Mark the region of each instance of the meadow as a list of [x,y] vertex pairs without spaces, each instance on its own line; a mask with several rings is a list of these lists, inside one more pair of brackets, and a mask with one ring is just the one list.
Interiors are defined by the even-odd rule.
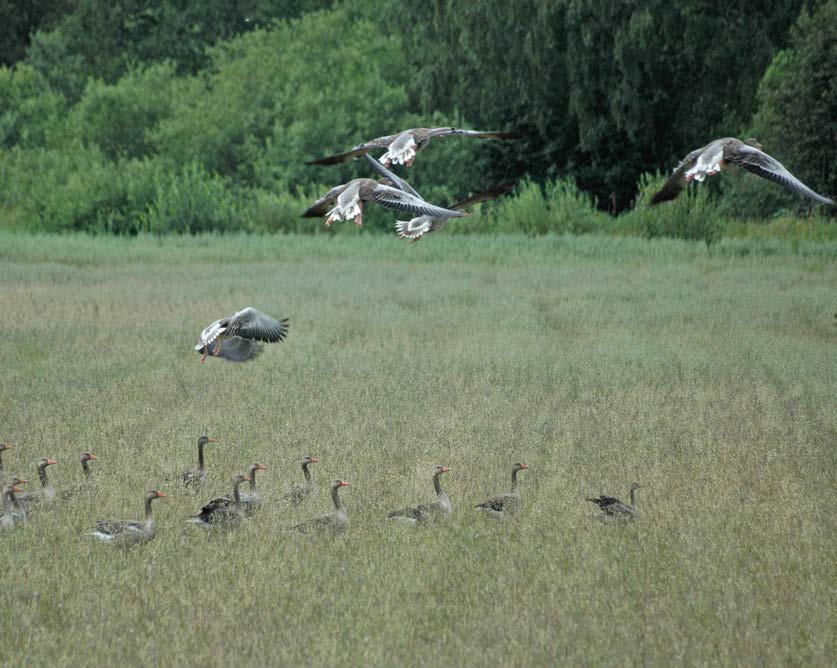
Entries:
[[[5,315],[0,360],[0,440],[14,444],[3,463],[38,486],[34,463],[43,455],[59,460],[49,471],[57,489],[80,480],[79,452],[96,452],[93,488],[69,503],[34,513],[26,527],[0,536],[0,664],[63,665],[591,665],[833,665],[834,510],[837,242],[724,239],[709,248],[702,242],[593,236],[463,236],[441,233],[412,246],[382,235],[138,237],[34,236],[0,233],[0,308]],[[203,326],[248,305],[290,319],[290,336],[251,363],[200,362],[193,342]],[[266,498],[263,512],[236,531],[202,531],[183,522],[253,460],[268,465],[258,482]],[[144,491],[155,486],[169,495],[155,505],[159,531],[152,542],[126,550],[84,536],[99,518],[140,518]],[[386,512],[432,497],[429,468],[437,462],[452,468],[443,480],[455,507],[450,520],[412,529],[388,524]],[[352,523],[342,535],[297,535],[284,528],[331,508],[326,484],[337,476],[352,482],[343,495]],[[526,461],[521,515],[503,522],[478,514],[472,505],[506,489],[513,462]],[[626,526],[603,526],[584,498],[604,492],[624,498],[633,480],[639,481],[639,520]],[[196,462],[196,437],[205,432],[219,441],[206,449],[210,483],[198,497],[168,481]],[[297,509],[277,500],[301,475],[297,460],[315,454],[319,493]]]

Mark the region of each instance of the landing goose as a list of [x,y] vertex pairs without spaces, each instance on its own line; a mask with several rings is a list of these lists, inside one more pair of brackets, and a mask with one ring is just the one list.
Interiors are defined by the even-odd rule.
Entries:
[[521,500],[517,477],[518,473],[529,468],[527,464],[523,463],[515,463],[512,468],[512,477],[511,492],[497,496],[477,505],[477,509],[499,517],[515,514],[520,511]]
[[833,205],[833,200],[822,196],[807,187],[774,158],[760,150],[762,146],[754,139],[740,140],[736,138],[728,137],[715,140],[703,147],[690,152],[678,165],[670,177],[659,191],[652,196],[651,203],[653,205],[676,198],[688,183],[693,180],[701,182],[708,176],[716,175],[728,164],[734,164],[775,183],[794,193],[811,199],[822,204]]
[[432,479],[437,498],[430,502],[416,506],[403,509],[389,513],[387,517],[401,523],[413,525],[435,519],[441,516],[449,516],[452,512],[452,504],[446,492],[441,485],[441,475],[450,471],[448,467],[436,464],[432,470]]
[[303,532],[321,531],[328,529],[336,532],[345,529],[349,522],[347,511],[339,494],[339,488],[349,486],[350,483],[336,478],[331,484],[331,493],[333,502],[335,506],[335,511],[293,526],[292,530]]
[[525,134],[518,132],[483,131],[468,130],[451,127],[436,127],[434,128],[413,128],[391,135],[376,138],[355,146],[349,151],[306,162],[310,165],[329,165],[340,164],[376,149],[387,149],[380,159],[382,163],[388,166],[392,164],[403,164],[408,167],[412,166],[417,153],[428,145],[431,139],[452,136],[460,136],[484,139],[498,139],[505,140],[522,138]]
[[275,343],[283,341],[289,331],[288,319],[276,319],[252,307],[247,307],[233,315],[216,320],[201,332],[194,350],[202,354],[201,360],[202,364],[208,355],[236,362],[243,362],[253,358],[262,352],[263,348],[260,342],[267,343]]
[[166,494],[156,490],[150,490],[146,493],[144,502],[145,514],[145,519],[140,521],[130,520],[101,520],[96,523],[96,532],[86,534],[108,543],[118,542],[127,544],[148,541],[154,538],[156,531],[156,522],[152,510],[152,501],[159,498],[165,498]]
[[614,497],[603,495],[597,498],[587,498],[586,500],[598,505],[606,518],[615,518],[625,520],[633,520],[638,514],[636,506],[636,492],[641,486],[637,481],[631,484],[629,492],[630,496],[630,504],[626,504]]

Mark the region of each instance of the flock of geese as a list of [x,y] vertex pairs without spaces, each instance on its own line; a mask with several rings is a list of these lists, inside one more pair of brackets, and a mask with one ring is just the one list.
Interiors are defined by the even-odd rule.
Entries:
[[[37,469],[42,488],[39,493],[24,493],[21,486],[29,481],[18,476],[5,478],[2,490],[3,513],[0,517],[0,530],[12,529],[25,523],[30,515],[41,511],[58,500],[66,502],[90,485],[91,471],[88,463],[97,459],[92,453],[83,452],[80,459],[84,477],[83,482],[57,493],[48,477],[47,468],[58,463],[46,457],[39,460]],[[205,527],[236,528],[254,515],[262,505],[263,497],[256,484],[256,474],[267,469],[263,463],[253,462],[246,473],[236,473],[232,478],[232,494],[216,497],[202,505],[197,514],[186,518],[185,522]],[[156,534],[156,522],[151,502],[167,497],[164,492],[154,489],[146,492],[144,499],[144,518],[140,520],[100,520],[88,535],[105,542],[130,544],[152,540]],[[441,476],[451,471],[449,467],[437,464],[432,469],[432,480],[435,496],[431,501],[389,512],[386,518],[400,524],[413,525],[428,523],[452,515],[453,503],[442,485]],[[351,484],[343,479],[335,479],[329,485],[334,511],[292,526],[288,530],[306,533],[327,530],[339,533],[349,525],[349,514],[338,492]],[[524,463],[515,463],[511,470],[511,490],[475,505],[476,510],[498,517],[515,516],[521,509],[521,497],[517,474],[530,468]],[[605,521],[631,521],[637,516],[636,491],[641,486],[634,482],[630,488],[630,505],[614,497],[604,496],[586,499],[599,506],[601,512],[597,517]],[[300,461],[304,479],[281,497],[282,503],[297,506],[317,492],[312,466],[320,461],[317,457],[306,456]],[[216,440],[202,435],[198,440],[198,467],[183,471],[177,484],[197,494],[206,486],[208,479],[203,447]],[[2,454],[12,447],[0,442],[0,476],[3,476]],[[248,491],[243,493],[240,488],[244,482],[250,483]]]

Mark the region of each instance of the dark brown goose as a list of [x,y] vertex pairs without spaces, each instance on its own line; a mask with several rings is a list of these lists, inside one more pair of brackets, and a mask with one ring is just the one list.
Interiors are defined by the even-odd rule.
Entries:
[[14,497],[18,506],[27,512],[31,512],[35,506],[44,502],[49,503],[53,501],[56,497],[56,492],[47,474],[47,467],[53,465],[57,464],[57,461],[43,456],[38,462],[37,470],[40,481],[42,485],[42,489],[40,493],[32,493],[18,494]]
[[[453,218],[465,216],[463,212],[446,209],[431,204],[410,192],[384,184],[376,180],[368,178],[358,178],[333,188],[320,198],[307,210],[303,213],[301,217],[320,217],[327,214],[325,225],[329,228],[334,221],[353,220],[357,226],[362,226],[363,207],[366,202],[371,202],[388,209],[420,216],[427,215],[437,218]],[[333,204],[333,208],[327,208]]]
[[25,512],[16,510],[14,507],[13,495],[22,493],[23,489],[10,480],[3,483],[2,494],[3,513],[0,517],[0,530],[5,530],[12,529],[17,524],[21,524],[25,522],[26,516]]
[[248,361],[263,352],[262,343],[275,343],[283,341],[289,330],[288,319],[276,319],[252,307],[248,307],[230,316],[216,320],[201,332],[195,350],[202,354],[201,360],[202,364],[208,355],[236,362]]
[[207,480],[207,472],[205,467],[204,452],[204,448],[206,444],[216,442],[216,440],[205,435],[199,438],[197,443],[198,449],[198,467],[189,469],[183,472],[180,477],[181,483],[188,488],[195,490],[205,485]]
[[441,516],[449,516],[452,512],[452,504],[446,492],[441,485],[441,475],[450,471],[448,467],[436,464],[432,470],[432,479],[437,498],[430,502],[413,507],[410,507],[389,513],[387,517],[398,522],[412,525],[436,519]]
[[317,489],[310,466],[320,461],[317,457],[306,456],[301,459],[303,474],[305,479],[303,483],[300,483],[293,486],[290,492],[283,496],[283,500],[291,502],[294,505],[299,505]]
[[341,487],[350,486],[349,482],[337,479],[332,482],[330,487],[333,502],[335,506],[335,511],[293,526],[292,530],[303,532],[319,531],[329,529],[336,532],[345,529],[349,522],[347,511],[340,498],[339,491]]
[[511,492],[497,496],[477,505],[477,509],[499,517],[515,514],[520,511],[521,501],[520,492],[518,486],[517,476],[520,471],[528,469],[528,465],[524,463],[515,463],[512,468],[512,477]]
[[631,484],[629,492],[630,496],[630,504],[626,504],[614,497],[603,495],[597,498],[587,498],[586,500],[596,504],[602,511],[603,516],[607,518],[613,518],[625,520],[632,520],[638,515],[638,511],[636,507],[636,492],[641,486],[637,481]]
[[671,176],[664,185],[650,200],[653,205],[676,198],[688,183],[693,180],[701,182],[708,176],[716,175],[729,164],[737,165],[748,171],[773,182],[798,195],[809,198],[822,204],[833,205],[833,201],[814,192],[793,175],[777,160],[760,150],[761,146],[756,139],[740,140],[736,138],[728,137],[715,140],[703,147],[690,152],[678,165]]
[[232,478],[233,486],[233,502],[230,506],[230,498],[225,496],[217,497],[201,507],[199,514],[190,517],[185,521],[206,527],[216,525],[230,528],[240,525],[246,515],[242,505],[239,487],[242,482],[249,481],[249,477],[237,472]]
[[459,129],[454,127],[438,127],[434,128],[413,128],[391,135],[376,138],[355,146],[349,151],[306,162],[310,165],[329,165],[340,164],[365,154],[376,149],[387,149],[380,159],[382,163],[388,166],[392,164],[403,164],[408,167],[412,166],[417,153],[428,145],[431,139],[452,136],[460,136],[484,139],[498,139],[505,140],[522,138],[524,134],[519,132],[481,131]]
[[156,490],[149,490],[145,495],[144,503],[145,513],[145,519],[140,521],[130,520],[101,520],[96,523],[96,531],[86,534],[105,542],[111,543],[116,542],[128,544],[138,542],[149,541],[154,538],[156,531],[156,522],[152,509],[152,501],[159,498],[165,498],[166,494]]

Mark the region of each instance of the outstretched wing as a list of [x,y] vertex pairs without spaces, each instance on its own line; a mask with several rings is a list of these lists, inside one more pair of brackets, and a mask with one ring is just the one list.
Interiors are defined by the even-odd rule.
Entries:
[[794,193],[811,199],[823,204],[833,205],[834,201],[820,195],[808,187],[787,170],[780,162],[757,148],[746,144],[742,144],[729,154],[725,154],[724,158],[729,162],[740,166],[748,171],[777,184]]
[[333,188],[320,198],[300,216],[303,217],[322,217],[329,211],[334,201],[345,188],[347,184],[343,184]]
[[348,151],[305,162],[308,165],[328,165],[341,164],[347,161],[365,154],[374,149],[388,147],[397,135],[388,135],[390,136],[379,137],[357,145]]
[[242,338],[270,343],[281,342],[288,333],[288,318],[278,320],[252,307],[248,307],[234,315],[231,320],[228,332]]
[[376,159],[367,153],[364,157],[373,169],[384,178],[390,180],[397,188],[423,200],[420,194],[408,183],[399,177],[382,164]]
[[402,190],[383,185],[379,185],[367,196],[367,200],[380,205],[386,208],[415,215],[426,215],[436,218],[456,218],[468,215],[462,212],[447,209],[430,204],[422,199]]
[[200,351],[205,347],[216,339],[219,335],[223,334],[226,329],[228,318],[224,318],[215,321],[204,329],[199,336],[198,341],[194,349]]
[[499,184],[489,189],[476,193],[450,207],[455,210],[460,210],[465,209],[482,202],[497,198],[511,191],[516,184],[512,182]]
[[508,140],[519,139],[526,137],[526,133],[519,131],[504,132],[502,131],[484,131],[468,130],[451,127],[430,128],[428,135],[431,138],[451,136],[463,136],[475,138]]
[[654,194],[651,199],[650,204],[655,205],[662,202],[675,199],[686,186],[687,182],[685,178],[685,174],[694,164],[705,148],[700,148],[692,151],[679,163],[661,189]]

